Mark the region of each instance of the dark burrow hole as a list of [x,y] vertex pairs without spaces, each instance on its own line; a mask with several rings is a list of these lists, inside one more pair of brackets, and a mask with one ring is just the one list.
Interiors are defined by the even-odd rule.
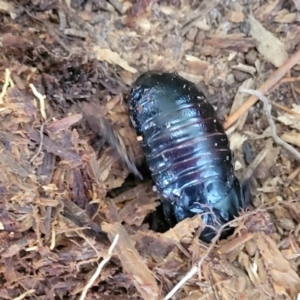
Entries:
[[[113,198],[135,187],[139,184],[143,183],[147,181],[152,180],[151,175],[146,162],[143,162],[141,166],[138,168],[143,178],[142,180],[136,177],[135,175],[131,174],[126,178],[122,186],[113,190],[108,193],[108,197]],[[144,220],[143,224],[148,224],[150,229],[156,232],[164,233],[170,229],[170,226],[166,220],[164,214],[162,203],[156,207],[156,210],[146,216]]]
[[[156,207],[156,210],[146,216],[143,223],[149,225],[149,229],[155,232],[163,233],[174,227],[177,223],[174,217],[171,221],[171,223],[166,220],[162,203],[160,201],[160,205]],[[149,169],[145,161],[138,168],[143,178],[142,180],[131,174],[127,177],[125,181],[121,187],[113,190],[107,195],[112,198],[113,198],[124,192],[129,190],[135,187],[140,184],[151,180],[154,186]],[[202,232],[200,238],[203,242],[210,243],[214,236],[216,235],[216,231],[209,227],[206,227]],[[223,231],[219,238],[220,240],[228,238],[230,236],[234,233],[234,228],[227,227]]]
[[[175,218],[171,222],[171,224],[167,221],[165,217],[162,203],[156,207],[156,210],[146,216],[144,220],[143,224],[149,224],[149,229],[155,232],[163,233],[174,227],[176,224]],[[147,166],[145,162],[139,167],[139,170],[143,176],[143,180],[138,179],[138,178],[131,174],[127,177],[125,181],[121,187],[113,190],[107,195],[112,198],[113,198],[124,192],[129,190],[146,181],[151,180],[151,175]],[[210,243],[215,234],[211,229],[207,227],[203,231],[201,236],[201,240],[205,242]],[[219,239],[225,239],[234,233],[234,228],[226,228],[221,235]]]

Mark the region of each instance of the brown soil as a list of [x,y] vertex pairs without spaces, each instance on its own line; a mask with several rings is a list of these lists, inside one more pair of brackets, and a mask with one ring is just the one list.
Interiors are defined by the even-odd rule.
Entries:
[[[191,274],[171,299],[295,299],[300,291],[300,168],[299,164],[300,66],[300,1],[230,0],[163,0],[0,0],[0,254],[0,299],[163,299],[186,274]],[[206,244],[197,239],[203,225],[200,216],[185,220],[163,234],[149,229],[149,216],[160,205],[158,197],[152,190],[153,183],[144,164],[140,144],[129,120],[126,99],[130,86],[139,74],[154,69],[176,72],[205,89],[211,102],[225,120],[235,157],[236,174],[242,181],[250,178],[252,199],[255,209],[246,210],[231,224],[236,231],[227,239]],[[227,117],[243,106],[249,95],[240,91],[244,89],[258,89],[267,95],[278,136],[295,148],[293,153],[285,145],[279,144],[270,129],[270,121],[261,102],[254,99],[244,111],[236,115],[238,120],[232,125]],[[276,69],[283,74],[274,77]]]

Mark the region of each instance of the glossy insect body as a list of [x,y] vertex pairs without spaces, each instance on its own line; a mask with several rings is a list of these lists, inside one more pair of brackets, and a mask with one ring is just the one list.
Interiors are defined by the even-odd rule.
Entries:
[[[207,102],[203,93],[199,91],[195,85],[174,73],[161,73],[149,72],[140,76],[135,83],[129,95],[129,107],[132,122],[138,133],[143,138],[142,145],[150,171],[163,204],[166,218],[171,224],[201,213],[204,223],[217,228],[234,218],[245,204],[241,188],[238,179],[234,176],[233,159],[227,137],[221,124],[217,119],[213,107]],[[202,240],[209,242],[215,236],[215,231],[207,226],[200,236]]]

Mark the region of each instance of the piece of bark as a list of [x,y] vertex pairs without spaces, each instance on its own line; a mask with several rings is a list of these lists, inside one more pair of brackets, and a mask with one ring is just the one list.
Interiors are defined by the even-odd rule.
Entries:
[[229,11],[227,15],[227,19],[231,22],[236,23],[240,23],[244,21],[244,15],[242,11]]
[[250,25],[250,33],[252,37],[256,40],[257,44],[257,50],[269,61],[275,66],[278,67],[285,63],[288,58],[288,55],[285,49],[285,45],[276,37],[269,31],[265,29],[261,23],[252,16],[247,19]]
[[54,154],[46,152],[44,157],[43,160],[42,164],[38,167],[37,171],[37,175],[39,179],[39,180],[43,182],[43,184],[49,184],[51,181],[53,174],[55,166],[55,160],[56,156]]
[[11,171],[19,176],[24,178],[28,176],[29,174],[29,166],[24,166],[26,165],[25,161],[22,165],[20,161],[17,161],[16,157],[10,152],[2,148],[2,150],[0,147],[0,164]]
[[59,120],[51,122],[48,126],[47,124],[47,131],[52,132],[50,133],[55,134],[59,132],[67,129],[71,126],[78,122],[82,119],[82,114],[76,114],[69,116]]
[[[47,152],[53,153],[54,154],[62,159],[67,161],[70,163],[75,164],[72,166],[77,166],[81,164],[82,161],[80,156],[73,150],[71,150],[67,149],[60,144],[45,135],[43,137],[43,148],[47,150]],[[31,139],[36,142],[39,143],[41,142],[40,134],[37,130],[31,129],[30,128],[28,133],[30,138]]]
[[126,147],[126,142],[124,137],[120,134],[120,130],[115,127],[110,120],[106,119],[104,116],[99,114],[97,115],[93,112],[98,108],[93,104],[87,104],[85,103],[81,105],[84,117],[92,130],[108,142],[112,148],[116,151],[122,161],[131,172],[137,176],[142,179],[142,177],[138,170],[132,157],[130,157],[129,153]]
[[20,36],[11,34],[12,33],[5,33],[7,34],[3,34],[0,38],[0,42],[3,48],[14,48],[19,49],[23,51],[27,50],[29,48],[33,47],[33,43],[30,41]]
[[231,34],[233,35],[228,35],[225,37],[215,37],[205,41],[205,45],[211,46],[217,48],[231,50],[241,52],[247,52],[252,48],[256,47],[256,42],[254,38],[246,38],[242,36]]
[[66,199],[63,199],[62,202],[64,206],[63,213],[64,211],[64,216],[70,220],[75,224],[80,227],[89,227],[92,229],[84,229],[83,232],[88,236],[95,239],[97,242],[102,243],[105,245],[109,245],[109,241],[107,237],[107,235],[101,228],[101,227],[90,219],[86,212],[70,200]]
[[[237,92],[234,99],[231,109],[230,113],[234,112],[238,107],[239,107],[247,100],[248,96],[248,95],[244,93],[240,93],[243,88],[247,88],[251,89],[254,88],[254,80],[251,78],[249,78],[242,83]],[[230,129],[233,131],[237,128],[241,130],[243,127],[247,118],[248,114],[248,112],[245,112],[240,118],[233,126],[234,129]]]
[[79,168],[75,168],[73,171],[74,176],[73,177],[73,183],[72,187],[74,199],[75,203],[81,208],[85,208],[85,207],[88,202],[88,200],[85,194],[84,185],[84,181],[81,172]]
[[119,223],[115,223],[111,224],[106,224],[102,227],[108,234],[109,239],[112,242],[117,234],[120,235],[114,252],[116,253],[121,262],[124,271],[131,276],[133,283],[140,294],[142,299],[149,300],[157,299],[159,292],[159,288],[156,281],[154,276],[148,268],[144,261],[137,251],[130,237],[123,226]]
[[[146,216],[150,213],[154,211],[157,206],[159,206],[159,202],[157,200],[156,202],[156,197],[150,197],[145,193],[143,193],[141,199],[139,196],[135,199],[128,202],[119,212],[119,216],[120,220],[125,222],[130,225],[134,225],[138,226],[142,225],[143,222]],[[143,200],[145,201],[140,201]]]

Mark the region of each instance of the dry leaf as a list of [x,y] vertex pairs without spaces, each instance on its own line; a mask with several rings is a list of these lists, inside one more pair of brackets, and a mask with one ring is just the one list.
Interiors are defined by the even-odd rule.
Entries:
[[33,46],[33,43],[30,41],[22,37],[17,35],[13,35],[10,33],[6,33],[0,37],[0,45],[5,48],[6,47],[16,48],[21,50],[24,51]]
[[[5,13],[9,13],[11,18],[14,19],[18,16],[17,15],[21,12],[21,9],[16,7],[15,6],[13,3],[9,3],[12,1],[2,1],[0,0],[0,11]],[[19,7],[21,7],[20,5]]]

